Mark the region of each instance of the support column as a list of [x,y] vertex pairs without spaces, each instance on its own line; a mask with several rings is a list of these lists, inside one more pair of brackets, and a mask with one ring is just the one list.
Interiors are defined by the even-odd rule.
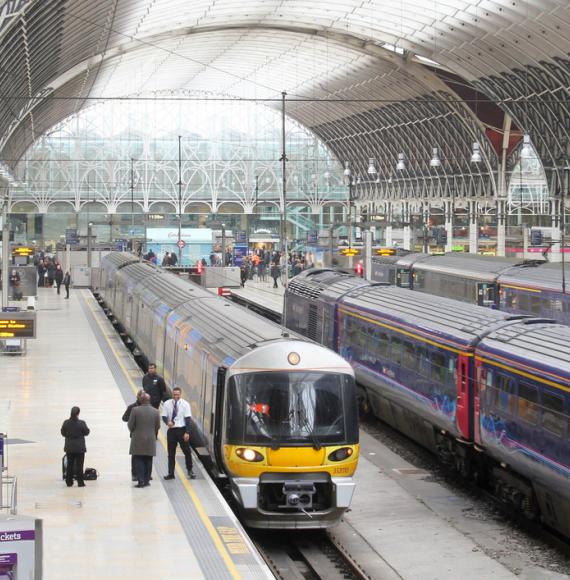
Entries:
[[497,200],[496,206],[497,226],[497,246],[496,255],[502,257],[506,257],[506,202],[503,200]]
[[385,246],[388,247],[392,247],[393,245],[393,240],[392,225],[387,225],[385,228]]
[[371,280],[372,268],[372,232],[368,230],[363,232],[364,242],[364,257],[365,255],[364,271],[365,279],[369,281]]
[[452,252],[453,244],[453,229],[454,207],[454,202],[445,202],[445,230],[447,234],[447,242],[445,246],[445,252]]
[[561,242],[560,213],[561,205],[560,200],[552,200],[550,201],[552,231],[551,237],[553,244],[550,251],[549,257],[549,261],[554,262],[562,262],[561,247]]
[[478,216],[477,212],[478,206],[477,202],[471,201],[469,204],[469,253],[477,254],[478,250]]
[[9,275],[9,263],[10,253],[9,230],[9,225],[7,211],[7,200],[5,200],[2,216],[2,307],[8,307]]

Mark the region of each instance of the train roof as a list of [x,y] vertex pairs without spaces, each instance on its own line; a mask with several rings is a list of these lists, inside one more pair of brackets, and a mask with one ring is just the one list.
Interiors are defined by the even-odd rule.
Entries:
[[324,297],[335,300],[340,296],[353,289],[362,286],[370,286],[369,282],[350,273],[332,269],[318,269],[312,268],[301,273],[293,278],[289,283],[287,289],[289,293],[296,294],[312,301]]
[[551,323],[530,318],[522,323],[498,329],[492,332],[482,340],[479,346],[480,350],[499,355],[503,363],[506,356],[512,359],[522,359],[527,367],[530,360],[539,369],[547,369],[559,375],[565,376],[566,381],[570,381],[570,326]]
[[428,271],[465,277],[491,282],[495,281],[498,275],[502,272],[519,264],[520,260],[505,258],[488,257],[465,253],[449,253],[442,255],[433,255],[421,260],[416,261],[413,265],[415,271]]
[[497,325],[509,320],[518,319],[508,313],[472,305],[454,300],[392,286],[371,286],[367,288],[361,288],[341,298],[341,304],[357,309],[363,310],[378,317],[391,319],[405,325],[412,326],[426,332],[470,344]]
[[139,258],[133,254],[125,252],[112,252],[104,256],[103,260],[103,264],[108,268],[109,267],[116,270],[120,269],[125,266],[132,263],[139,263]]
[[[506,271],[499,276],[498,280],[501,285],[511,285],[527,287],[535,289],[548,290],[558,292],[562,291],[562,263],[546,263],[535,267],[523,267],[513,268]],[[570,280],[570,267],[568,269],[569,278]]]

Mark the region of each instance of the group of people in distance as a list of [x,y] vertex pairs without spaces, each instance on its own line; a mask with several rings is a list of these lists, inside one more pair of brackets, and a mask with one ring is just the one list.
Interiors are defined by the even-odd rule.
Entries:
[[[128,406],[122,418],[127,424],[130,434],[131,476],[136,488],[149,487],[152,475],[153,458],[156,454],[156,447],[161,418],[167,429],[168,473],[164,476],[165,480],[175,480],[176,450],[179,445],[184,455],[187,474],[190,479],[195,479],[190,447],[191,421],[191,409],[189,403],[182,398],[182,390],[176,386],[170,391],[166,385],[164,379],[157,373],[155,364],[149,363],[147,372],[143,378],[143,388],[138,391],[135,401]],[[62,424],[61,433],[65,438],[64,450],[66,454],[67,466],[65,477],[67,486],[71,487],[75,477],[79,487],[84,487],[84,459],[86,451],[85,437],[91,433],[85,422],[79,419],[80,409],[74,405],[69,418]]]
[[40,256],[37,261],[38,283],[38,287],[43,287],[54,288],[54,282],[59,296],[62,284],[65,288],[66,292],[65,298],[69,299],[69,288],[71,284],[71,279],[69,271],[64,273],[61,265],[56,259],[49,256]]

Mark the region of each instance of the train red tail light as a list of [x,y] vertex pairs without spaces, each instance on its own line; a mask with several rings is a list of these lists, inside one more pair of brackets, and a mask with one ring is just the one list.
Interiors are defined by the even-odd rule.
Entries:
[[363,264],[360,262],[358,262],[355,267],[355,272],[357,276],[363,277]]
[[197,272],[200,276],[203,272],[203,266],[201,262],[198,262],[197,267]]

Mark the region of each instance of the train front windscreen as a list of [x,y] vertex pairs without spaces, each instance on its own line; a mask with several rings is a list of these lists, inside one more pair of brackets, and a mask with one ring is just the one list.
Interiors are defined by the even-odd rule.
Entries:
[[233,376],[229,381],[228,406],[228,443],[233,444],[265,445],[273,447],[310,445],[316,447],[358,443],[358,427],[355,381],[350,375],[314,372],[260,372]]

